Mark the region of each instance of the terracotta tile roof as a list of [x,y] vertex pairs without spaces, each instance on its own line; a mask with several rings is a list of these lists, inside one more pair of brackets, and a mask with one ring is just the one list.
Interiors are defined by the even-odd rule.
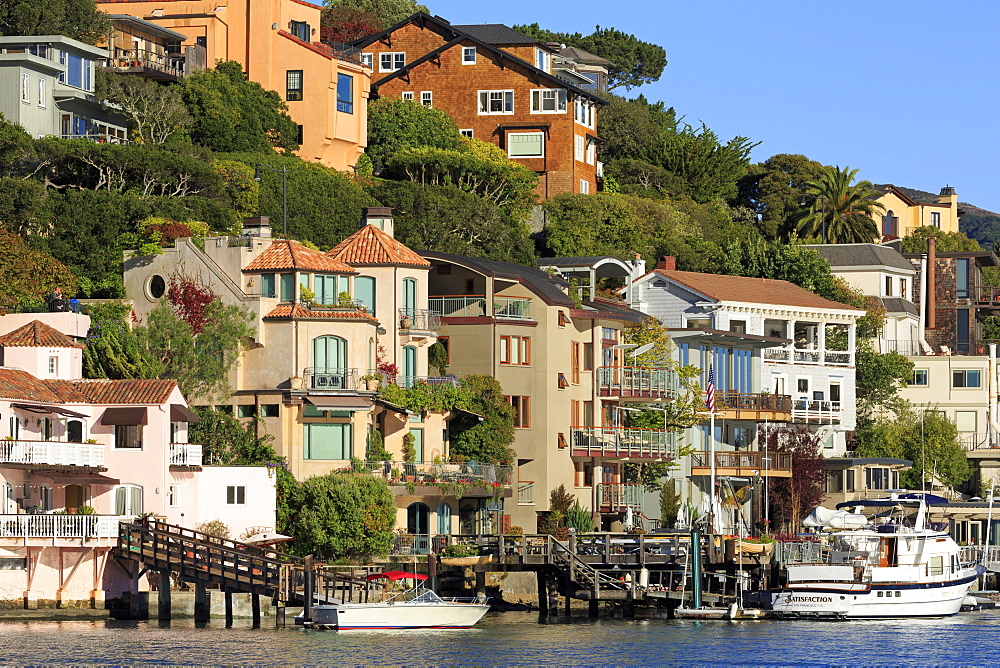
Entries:
[[670,270],[656,269],[654,273],[673,280],[715,300],[735,301],[812,308],[863,311],[862,309],[826,299],[788,281]]
[[269,247],[242,271],[247,272],[262,272],[278,270],[295,269],[309,271],[319,271],[346,274],[356,273],[354,269],[348,265],[328,257],[322,253],[311,249],[298,242],[291,240],[280,239],[272,241]]
[[263,318],[268,319],[282,319],[301,318],[366,320],[377,322],[374,316],[361,310],[350,311],[346,310],[311,310],[299,304],[279,304]]
[[0,346],[11,347],[81,348],[85,347],[69,337],[50,326],[37,320],[31,322],[0,337]]
[[373,225],[366,225],[325,253],[328,258],[355,266],[376,265],[396,265],[430,267],[430,262],[378,228]]
[[63,403],[61,396],[55,392],[45,382],[22,370],[6,368],[0,368],[0,397],[7,399],[24,400],[48,403]]
[[48,380],[43,382],[68,403],[113,404],[139,404],[160,405],[166,402],[177,385],[175,380],[147,379],[128,379],[120,380],[98,379],[86,379],[82,380]]

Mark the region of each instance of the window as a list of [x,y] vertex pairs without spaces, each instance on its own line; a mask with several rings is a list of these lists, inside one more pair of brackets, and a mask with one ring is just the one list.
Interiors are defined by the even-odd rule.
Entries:
[[573,384],[580,384],[580,367],[581,345],[579,342],[571,342],[571,378]]
[[58,357],[48,357],[48,373],[51,375],[58,375]]
[[531,352],[530,337],[508,336],[500,336],[500,363],[508,365],[530,365],[530,356]]
[[284,302],[290,302],[295,300],[295,275],[292,273],[280,274],[280,300]]
[[248,404],[244,405],[237,405],[237,417],[242,418],[252,418],[256,413],[256,406],[252,404]]
[[899,296],[905,299],[909,299],[907,292],[907,283],[906,279],[899,279]]
[[352,455],[352,425],[348,423],[319,424],[312,423],[304,425],[305,434],[304,445],[305,449],[304,458],[310,460],[349,460]]
[[506,114],[513,114],[514,110],[514,90],[482,90],[478,92],[479,109],[478,114],[483,115]]
[[43,419],[42,426],[42,436],[43,440],[48,441],[53,439],[55,435],[55,421],[51,418],[47,417]]
[[890,210],[884,215],[883,222],[883,235],[889,237],[897,236],[896,226],[898,222],[898,218],[894,216],[894,212]]
[[405,52],[388,52],[380,54],[380,72],[392,72],[405,66]]
[[551,53],[541,48],[536,48],[536,66],[537,68],[546,72],[550,72],[551,60]]
[[557,445],[558,449],[564,449],[568,448],[568,442],[566,438],[564,433],[557,433]]
[[594,345],[591,343],[583,343],[583,371],[592,371],[593,369]]
[[476,47],[463,47],[462,52],[462,64],[468,65],[472,65],[476,64],[477,56],[477,52]]
[[407,101],[413,101],[414,99],[414,93],[411,91],[404,91],[401,95],[401,99]]
[[873,467],[866,469],[866,488],[871,489],[882,490],[891,488],[891,478],[889,468]]
[[953,388],[977,388],[981,387],[981,374],[980,370],[955,370],[953,373]]
[[594,107],[593,103],[578,96],[574,99],[574,118],[576,122],[590,128],[594,128]]
[[175,485],[168,485],[168,505],[171,507],[178,507],[180,504],[180,491],[179,486]]
[[920,386],[928,386],[928,369],[915,369],[911,385]]
[[515,410],[514,423],[514,427],[519,428],[530,428],[530,397],[520,396],[510,396],[508,399]]
[[47,105],[46,82],[45,78],[39,78],[38,83],[38,106],[41,108],[45,108]]
[[426,107],[433,107],[433,91],[421,91],[421,104]]
[[557,373],[557,385],[558,389],[566,389],[570,384],[566,377],[564,373]]
[[300,40],[306,42],[311,42],[311,30],[310,26],[307,22],[297,21],[290,21],[290,30],[291,34]]
[[361,276],[354,277],[354,299],[362,305],[366,309],[368,313],[374,313],[376,308],[376,281],[375,277]]
[[460,134],[465,137],[472,138],[474,137],[474,130],[472,129],[460,129]]
[[931,212],[931,225],[940,229],[941,225],[941,214],[938,212]]
[[26,73],[22,74],[21,97],[21,101],[24,103],[30,103],[30,95],[29,91],[30,79],[30,75]]
[[571,320],[565,312],[560,310],[558,313],[558,317],[557,322],[559,327],[563,328],[568,325],[571,324]]
[[830,401],[838,405],[841,400],[841,386],[839,382],[831,382],[830,387]]
[[969,278],[969,258],[961,258],[956,261],[956,297],[959,299],[967,299],[969,296],[969,287],[970,283]]
[[797,381],[797,392],[807,394],[809,391],[809,378],[798,378]]
[[41,485],[39,489],[40,491],[39,507],[43,510],[48,511],[52,509],[52,487],[48,485]]
[[115,511],[118,516],[133,516],[143,514],[143,487],[131,484],[118,485],[114,490],[115,504]]
[[510,133],[507,135],[508,147],[508,153],[510,157],[544,157],[544,134],[541,132],[532,132],[530,133]]
[[275,282],[275,273],[266,273],[261,275],[261,296],[264,297],[272,298],[276,297]]
[[345,113],[353,114],[353,76],[342,73],[338,74],[337,89],[337,111]]
[[260,411],[258,415],[261,417],[274,418],[279,417],[279,404],[261,404],[260,407]]
[[586,160],[587,164],[595,165],[596,159],[596,144],[592,142],[587,144],[586,153]]
[[286,100],[291,101],[298,101],[302,100],[303,88],[303,70],[288,70],[286,73]]
[[300,124],[296,126],[296,137],[295,142],[300,145],[303,143],[304,131],[304,126]]
[[226,505],[245,505],[246,501],[246,486],[242,485],[232,485],[227,486],[226,495]]
[[465,294],[470,295],[475,294],[475,279],[467,278],[465,281]]
[[885,296],[890,297],[892,296],[892,277],[886,275],[885,280]]
[[531,91],[531,113],[565,113],[567,109],[567,91],[564,89],[535,89]]
[[574,154],[576,161],[583,162],[585,159],[585,138],[579,135],[575,135]]
[[580,194],[590,194],[590,185],[588,181],[581,179],[580,182],[580,186],[579,190]]
[[142,449],[142,425],[115,425],[114,430],[114,445],[115,449]]
[[955,421],[956,427],[959,432],[973,433],[977,431],[978,415],[976,411],[955,411]]
[[373,69],[373,53],[360,53],[360,61],[362,65]]

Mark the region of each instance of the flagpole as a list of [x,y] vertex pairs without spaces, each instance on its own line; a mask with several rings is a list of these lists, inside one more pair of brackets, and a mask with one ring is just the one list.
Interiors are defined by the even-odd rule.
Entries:
[[715,453],[715,438],[714,434],[715,422],[715,412],[714,407],[710,414],[709,456],[710,458],[710,516],[711,531],[715,532],[716,492],[716,467],[714,455]]

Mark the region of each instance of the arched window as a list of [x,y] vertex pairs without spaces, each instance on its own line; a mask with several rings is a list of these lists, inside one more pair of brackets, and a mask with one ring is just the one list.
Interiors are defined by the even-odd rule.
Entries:
[[451,534],[451,525],[452,509],[450,505],[446,503],[441,503],[437,509],[437,535],[447,535]]
[[347,389],[347,340],[334,336],[320,336],[312,340],[311,389]]
[[883,236],[898,236],[896,228],[896,223],[898,219],[894,216],[893,212],[890,210],[885,213],[883,227]]
[[427,535],[430,533],[429,524],[429,518],[430,510],[428,506],[420,501],[407,506],[407,529],[408,533],[416,535]]

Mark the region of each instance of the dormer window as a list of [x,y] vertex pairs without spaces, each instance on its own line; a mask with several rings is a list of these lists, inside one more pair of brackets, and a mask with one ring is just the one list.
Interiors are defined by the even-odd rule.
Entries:
[[536,67],[549,74],[551,65],[551,53],[541,48],[536,48]]

